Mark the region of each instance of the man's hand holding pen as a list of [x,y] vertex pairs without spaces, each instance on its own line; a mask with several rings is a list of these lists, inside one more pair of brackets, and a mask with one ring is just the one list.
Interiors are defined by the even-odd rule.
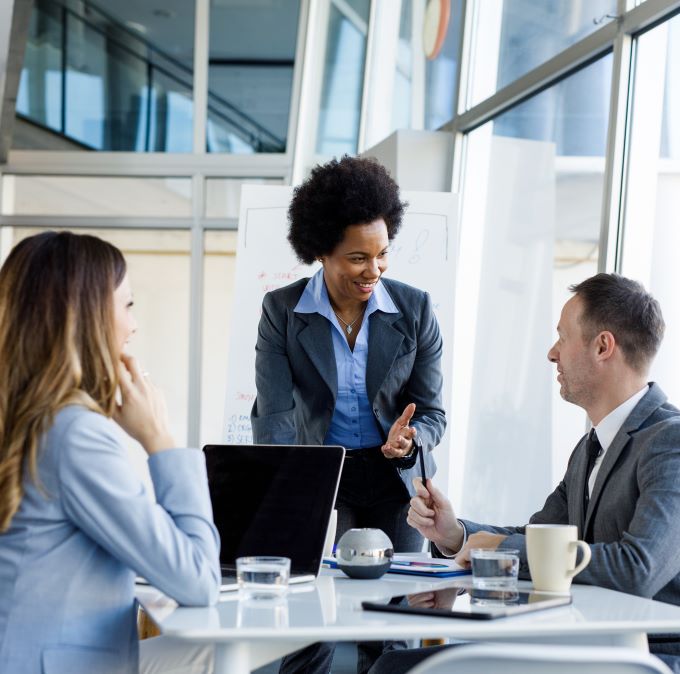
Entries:
[[441,491],[435,487],[430,479],[426,479],[425,486],[421,478],[414,478],[413,483],[417,494],[411,499],[407,522],[421,533],[424,537],[433,542],[444,555],[453,555],[462,547],[464,539],[464,529],[456,517],[451,504]]

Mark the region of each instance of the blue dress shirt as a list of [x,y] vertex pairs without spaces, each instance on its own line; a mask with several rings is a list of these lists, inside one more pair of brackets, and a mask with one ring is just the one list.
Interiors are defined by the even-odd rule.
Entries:
[[322,268],[309,281],[293,311],[300,313],[317,313],[325,317],[333,327],[331,331],[336,363],[338,382],[336,403],[330,426],[324,439],[324,444],[340,445],[348,449],[353,449],[383,445],[383,438],[371,407],[366,388],[366,371],[368,351],[369,317],[373,312],[398,313],[397,307],[380,281],[376,285],[369,299],[362,324],[356,339],[354,350],[350,349],[344,330],[332,309],[323,276]]

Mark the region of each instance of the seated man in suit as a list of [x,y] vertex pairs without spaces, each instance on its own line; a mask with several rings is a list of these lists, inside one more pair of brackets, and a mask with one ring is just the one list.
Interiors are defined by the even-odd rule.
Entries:
[[[663,337],[664,323],[658,302],[636,282],[615,274],[598,274],[569,289],[575,294],[564,306],[557,329],[558,339],[548,353],[548,359],[556,365],[562,398],[585,409],[594,429],[580,439],[570,458],[565,476],[530,522],[578,525],[580,537],[590,544],[592,560],[575,580],[680,605],[680,411],[669,403],[657,383],[647,383],[649,368]],[[528,577],[524,527],[506,527],[485,525],[457,519],[449,501],[427,480],[426,488],[418,482],[407,521],[433,543],[434,554],[453,557],[465,564],[472,548],[512,548],[520,550],[520,576]],[[437,649],[421,649],[384,655],[371,672],[402,672]],[[680,673],[680,635],[649,636],[650,650]]]

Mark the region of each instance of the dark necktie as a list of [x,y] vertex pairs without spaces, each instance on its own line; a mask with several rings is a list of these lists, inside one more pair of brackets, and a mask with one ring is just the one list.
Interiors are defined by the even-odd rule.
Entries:
[[602,448],[596,434],[595,429],[591,429],[591,430],[586,441],[586,449],[588,460],[585,478],[584,493],[584,513],[587,508],[589,500],[589,491],[588,482],[597,458],[599,457],[602,452]]

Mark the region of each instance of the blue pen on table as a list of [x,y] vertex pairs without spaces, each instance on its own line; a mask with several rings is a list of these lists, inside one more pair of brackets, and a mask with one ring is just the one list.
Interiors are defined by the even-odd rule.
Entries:
[[398,561],[392,560],[392,565],[395,566],[423,567],[434,568],[451,568],[446,564],[436,563],[432,563],[428,561],[411,561],[407,560],[403,561]]

